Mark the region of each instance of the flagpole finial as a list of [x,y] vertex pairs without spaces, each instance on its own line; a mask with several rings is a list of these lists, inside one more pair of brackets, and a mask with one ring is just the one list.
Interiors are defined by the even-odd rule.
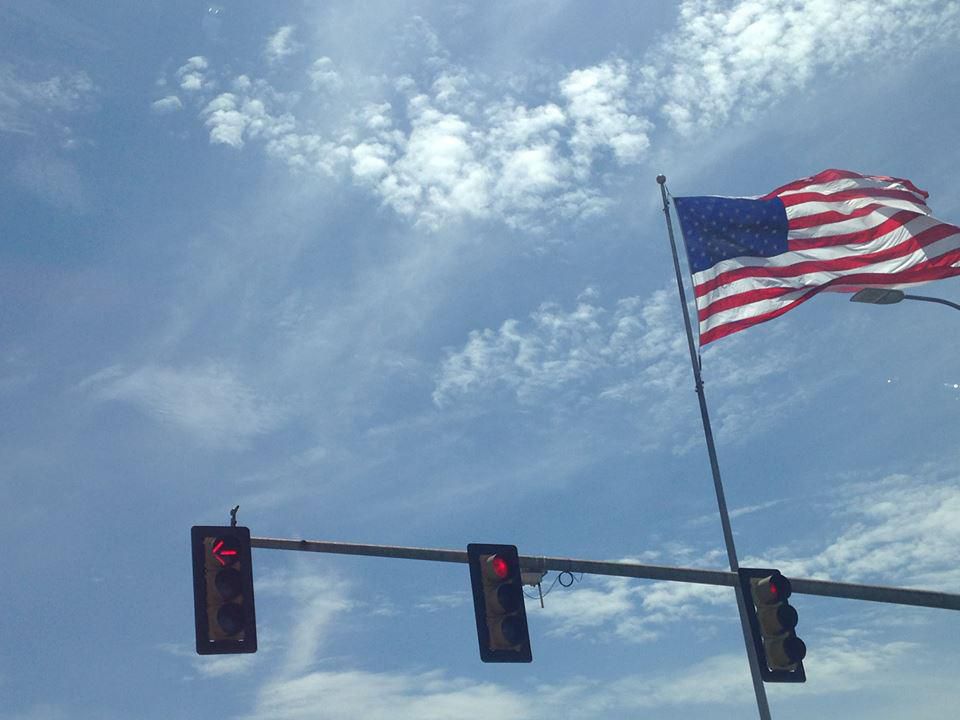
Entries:
[[664,185],[666,181],[666,179],[665,175],[661,174],[659,174],[656,178],[656,180],[659,184]]

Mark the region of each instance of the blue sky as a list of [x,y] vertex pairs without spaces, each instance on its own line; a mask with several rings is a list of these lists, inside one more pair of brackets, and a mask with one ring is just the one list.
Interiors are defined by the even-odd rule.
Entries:
[[[522,553],[726,568],[655,177],[663,171],[674,194],[756,195],[829,167],[909,178],[928,191],[935,216],[960,223],[957,135],[960,5],[955,2],[515,2],[483,7],[459,2],[71,3],[13,0],[0,7],[0,537],[5,569],[0,600],[0,718],[455,718],[659,718],[671,712],[734,719],[756,713],[731,591],[589,576],[528,606],[535,662],[523,667],[479,663],[466,566],[254,551],[260,649],[256,655],[200,659],[193,651],[189,526],[226,523],[233,504],[254,535],[465,549],[467,542],[515,542]],[[778,566],[787,574],[960,592],[957,314],[922,302],[874,308],[833,295],[707,347],[704,375],[741,564]],[[960,622],[955,613],[797,596],[809,681],[800,687],[767,686],[775,718],[944,718],[960,700],[953,664]],[[958,302],[960,286],[950,279],[922,290]]]

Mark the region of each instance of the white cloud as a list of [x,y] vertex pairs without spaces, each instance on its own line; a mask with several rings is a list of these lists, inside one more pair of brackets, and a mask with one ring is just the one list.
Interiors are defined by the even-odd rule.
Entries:
[[[504,83],[452,63],[439,36],[422,17],[413,18],[400,33],[397,62],[402,70],[393,76],[353,71],[348,80],[327,55],[317,58],[305,73],[312,93],[293,111],[294,95],[280,114],[266,95],[280,96],[262,81],[257,81],[266,115],[284,118],[283,127],[260,135],[269,154],[298,172],[313,171],[353,180],[401,216],[429,229],[466,219],[494,219],[524,231],[540,232],[559,222],[591,218],[609,210],[604,187],[611,170],[635,164],[647,156],[655,129],[650,118],[658,113],[680,134],[744,119],[810,84],[818,72],[847,73],[867,60],[910,53],[954,35],[960,27],[960,14],[951,3],[858,0],[842,3],[744,0],[731,4],[710,0],[685,0],[676,27],[652,53],[648,63],[616,56],[600,63],[565,71],[547,85],[544,103],[531,109],[503,92]],[[215,121],[205,114],[213,141],[239,147],[250,137],[242,108],[225,108]],[[181,88],[195,93],[213,86],[206,59],[196,55],[178,71]],[[266,56],[277,64],[302,48],[293,39],[294,27],[286,24],[267,39]],[[367,118],[360,108],[381,108]]]
[[[213,141],[239,148],[255,136],[249,130],[251,113],[241,105],[251,96],[263,104],[256,111],[271,131],[259,133],[269,155],[287,163],[293,170],[345,175],[380,198],[388,208],[431,230],[453,220],[497,218],[518,229],[538,231],[554,222],[588,218],[605,211],[607,203],[598,189],[587,182],[593,165],[602,157],[619,165],[635,162],[646,148],[646,122],[630,111],[628,65],[618,60],[571,74],[554,88],[558,101],[532,107],[493,94],[489,80],[450,64],[440,52],[431,62],[431,78],[421,86],[406,75],[391,81],[376,77],[351,78],[349,87],[329,56],[317,59],[307,72],[312,90],[320,96],[310,100],[292,93],[284,97],[263,80],[252,81],[244,74],[234,80],[232,91],[209,99],[202,115]],[[203,58],[191,58],[179,73],[193,91],[214,86]],[[387,102],[385,94],[400,93],[403,103]]]
[[218,143],[227,144],[238,148],[243,146],[243,135],[249,121],[248,117],[238,109],[238,99],[233,93],[223,93],[206,105],[202,113],[206,118],[205,123],[210,129],[210,143]]
[[[205,123],[210,129],[210,142],[226,144],[236,148],[243,147],[245,139],[260,138],[272,139],[286,136],[294,127],[293,119],[288,115],[272,115],[267,109],[267,99],[248,94],[223,93],[212,100],[204,107],[201,114],[205,119]],[[249,89],[249,83],[241,83],[240,88]]]
[[390,146],[375,142],[373,143],[361,143],[353,148],[351,152],[353,163],[351,168],[355,177],[362,182],[370,181],[379,182],[390,170],[390,164],[394,151]]
[[297,171],[318,172],[333,176],[351,159],[351,150],[347,147],[324,139],[321,135],[288,133],[279,135],[269,140],[266,147],[267,153]]
[[[254,709],[246,719],[296,720],[304,717],[334,720],[362,717],[372,720],[435,720],[507,717],[519,720],[560,717],[583,719],[636,716],[638,712],[659,708],[672,711],[683,706],[706,706],[714,710],[725,707],[732,717],[756,712],[744,654],[716,655],[676,670],[626,675],[618,679],[601,681],[581,676],[556,685],[541,683],[521,692],[473,678],[451,678],[439,671],[418,674],[357,671],[315,672],[295,677],[270,681],[262,687]],[[812,682],[795,690],[809,696],[828,696],[860,689],[908,688],[913,679],[899,676],[893,671],[898,660],[917,651],[914,645],[901,642],[865,642],[855,646],[840,639],[818,646],[818,661],[807,670]],[[713,712],[709,717],[724,717]]]
[[465,591],[460,593],[451,593],[434,595],[415,605],[417,609],[424,610],[428,612],[436,612],[469,604],[472,600]]
[[869,66],[870,62],[895,57],[900,61],[928,45],[955,37],[960,27],[960,16],[954,3],[924,2],[903,3],[896,0],[849,0],[842,3],[783,0],[741,0],[732,4],[709,0],[686,0],[681,7],[678,24],[658,54],[663,60],[648,84],[661,94],[662,111],[674,128],[685,134],[695,128],[708,128],[749,116],[810,84],[818,70],[840,73]]
[[343,87],[343,81],[336,69],[332,60],[328,57],[322,57],[315,60],[308,72],[311,83],[311,88],[315,91],[333,93],[339,90]]
[[278,573],[257,579],[257,592],[269,593],[292,599],[296,605],[296,610],[290,615],[297,619],[290,627],[285,647],[286,651],[282,669],[283,674],[289,676],[298,675],[309,670],[318,659],[318,653],[326,640],[330,628],[337,616],[354,608],[356,603],[350,598],[350,588],[348,584],[329,573],[322,575],[308,573],[301,570],[295,573]]
[[50,125],[52,118],[61,118],[65,115],[91,109],[97,90],[96,86],[85,71],[66,71],[42,80],[30,80],[22,76],[12,64],[0,63],[0,132],[7,132],[33,134]]
[[[440,409],[459,404],[488,404],[508,393],[522,406],[548,406],[557,411],[577,407],[581,411],[607,403],[629,403],[637,411],[636,439],[642,449],[668,445],[679,455],[703,444],[698,422],[692,419],[696,404],[685,394],[693,379],[677,294],[672,289],[658,290],[645,298],[627,297],[605,306],[589,288],[572,308],[547,301],[525,319],[507,318],[498,329],[471,330],[463,347],[448,349],[435,377],[433,400]],[[782,424],[787,413],[816,402],[849,369],[842,366],[809,373],[811,347],[802,338],[781,328],[775,342],[747,334],[735,337],[721,349],[709,348],[703,355],[704,379],[720,392],[711,396],[714,433],[725,445],[742,445]],[[790,391],[770,382],[781,377],[791,377]]]
[[494,684],[470,679],[451,680],[438,671],[419,675],[345,671],[341,672],[316,672],[293,678],[269,683],[261,690],[255,709],[247,719],[294,720],[353,720],[360,717],[370,720],[467,720],[494,717],[509,717],[518,720],[537,717],[529,697]]
[[891,671],[904,655],[916,655],[921,648],[916,643],[897,641],[884,642],[854,634],[838,632],[819,636],[814,660],[809,660],[804,664],[810,686],[816,688],[815,692],[826,694],[850,691],[869,687],[880,688],[896,681]]
[[[841,488],[827,496],[831,525],[842,529],[833,537],[817,537],[809,555],[798,555],[787,548],[773,548],[766,557],[740,557],[742,566],[779,567],[786,575],[924,588],[948,592],[960,591],[960,572],[943,564],[960,541],[960,493],[954,472],[931,473],[915,478],[898,475]],[[549,594],[546,609],[531,608],[551,622],[550,635],[566,635],[645,642],[659,638],[673,624],[695,622],[705,625],[737,620],[732,590],[726,587],[670,582],[640,582],[623,578],[595,578],[591,587],[576,585],[569,591]],[[817,651],[817,666],[823,679],[828,679],[831,663],[851,663],[855,647],[841,636],[827,636],[828,652]],[[717,566],[717,557],[693,557],[688,554],[683,564],[695,567]],[[895,642],[877,650],[891,653],[890,661],[904,648]],[[850,665],[854,674],[863,669],[866,680],[869,663],[858,661]],[[845,681],[821,686],[824,692],[843,688]],[[742,510],[742,514],[779,503],[775,501]]]
[[218,678],[249,673],[256,663],[256,656],[249,654],[214,656],[197,658],[194,654],[189,653],[195,670],[200,676]]
[[264,52],[266,58],[269,63],[274,64],[282,62],[286,58],[302,49],[302,45],[294,40],[293,41],[294,26],[290,25],[280,27],[273,35],[268,38]]
[[571,72],[560,84],[560,89],[568,104],[568,113],[574,122],[574,132],[570,144],[579,174],[585,177],[597,149],[601,148],[611,150],[617,161],[624,164],[638,161],[650,145],[648,134],[653,125],[642,116],[631,112],[632,80],[628,66],[622,61],[615,61]]
[[[472,331],[462,350],[449,352],[439,371],[433,398],[441,406],[457,397],[500,386],[510,388],[522,403],[534,399],[544,390],[554,391],[564,386],[600,379],[603,384],[594,392],[598,398],[628,399],[651,389],[672,389],[682,376],[683,338],[669,324],[668,293],[660,291],[644,302],[635,297],[618,300],[611,312],[594,302],[590,292],[584,294],[574,309],[568,311],[554,303],[545,303],[532,313],[526,326],[517,320],[509,319],[497,330]],[[638,382],[621,378],[636,377],[639,372],[642,380]]]
[[949,472],[939,473],[932,471],[915,476],[891,475],[880,480],[846,486],[831,496],[833,522],[845,528],[837,537],[809,557],[795,557],[781,549],[770,551],[794,574],[859,582],[907,585],[951,592],[960,591],[960,569],[944,566],[943,558],[949,557],[960,541],[960,490],[957,486],[955,474]]
[[[552,591],[546,599],[545,609],[530,608],[527,613],[540,614],[552,624],[547,635],[598,638],[606,642],[613,639],[633,643],[646,643],[657,639],[674,623],[698,621],[702,623],[716,622],[719,612],[721,619],[736,621],[736,611],[731,588],[687,583],[642,581],[617,577],[591,578],[592,588],[579,584],[564,592]],[[709,565],[701,560],[693,563],[697,566]]]
[[213,82],[209,77],[207,71],[209,67],[208,60],[202,56],[193,56],[188,59],[185,64],[178,69],[176,73],[181,89],[190,92],[195,92],[207,89],[213,86]]
[[[358,717],[397,720],[444,720],[452,717],[468,719],[489,717],[491,713],[506,712],[509,717],[524,718],[530,704],[521,696],[493,684],[480,684],[472,680],[447,678],[442,672],[414,673],[378,673],[356,670],[329,672],[315,671],[312,666],[319,660],[318,652],[339,615],[356,608],[347,584],[329,575],[312,575],[298,572],[268,575],[257,580],[258,592],[273,593],[292,598],[297,606],[291,616],[298,619],[289,628],[286,655],[276,676],[262,686],[249,719],[294,720],[298,718],[352,719]],[[449,605],[450,597],[433,600]]]
[[151,108],[155,113],[162,114],[179,111],[184,106],[178,96],[174,95],[170,95],[152,103]]
[[581,586],[566,592],[559,593],[554,590],[547,598],[543,610],[535,610],[551,621],[553,626],[546,634],[581,636],[585,630],[592,629],[631,614],[635,609],[633,597],[634,584],[615,578],[602,581],[603,589],[597,589]]
[[77,388],[90,392],[97,400],[126,402],[132,404],[157,421],[174,425],[202,444],[228,447],[241,445],[253,437],[272,431],[281,422],[283,415],[279,405],[261,397],[240,380],[236,371],[222,364],[211,361],[201,365],[177,369],[151,364],[129,371],[119,366],[109,367],[82,381]]
[[434,108],[428,96],[418,95],[410,100],[408,112],[412,128],[398,151],[398,157],[377,188],[386,202],[402,214],[417,216],[419,222],[434,228],[449,217],[461,215],[483,217],[488,213],[489,171],[481,161],[476,131],[469,121],[457,114],[442,112]]

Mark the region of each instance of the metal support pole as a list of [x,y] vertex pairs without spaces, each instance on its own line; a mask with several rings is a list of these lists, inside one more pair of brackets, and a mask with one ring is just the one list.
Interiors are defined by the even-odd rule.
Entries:
[[[556,571],[666,581],[683,582],[717,586],[736,587],[738,582],[736,573],[726,571],[620,562],[520,555],[519,560],[522,570],[534,572]],[[931,591],[846,583],[790,577],[793,593],[862,600],[960,611],[960,595]],[[396,546],[253,537],[250,544],[254,548],[336,554],[468,564],[466,551]]]
[[[657,175],[657,181],[660,186],[663,203],[663,210],[666,222],[690,355],[704,432],[730,570],[735,574],[739,566],[723,488],[701,376],[699,358],[694,343],[670,212],[664,175]],[[745,644],[759,713],[761,720],[772,720],[759,665],[759,661],[750,628],[746,602],[741,587],[737,583],[735,591]]]

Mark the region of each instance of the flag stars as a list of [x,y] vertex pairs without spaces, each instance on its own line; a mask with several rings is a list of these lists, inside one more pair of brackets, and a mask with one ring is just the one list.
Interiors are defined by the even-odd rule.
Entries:
[[761,200],[739,198],[693,197],[689,198],[676,198],[676,206],[693,273],[712,267],[723,260],[746,256],[771,256],[786,252],[787,219],[783,205],[779,199]]

